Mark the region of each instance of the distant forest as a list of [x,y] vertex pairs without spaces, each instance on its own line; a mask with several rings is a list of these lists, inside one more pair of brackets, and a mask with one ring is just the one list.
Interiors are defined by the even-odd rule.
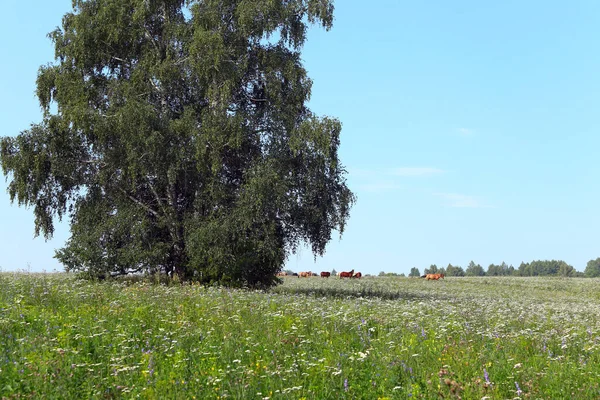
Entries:
[[[494,264],[490,264],[486,271],[481,265],[471,261],[465,270],[460,266],[450,264],[446,267],[439,268],[434,264],[429,267],[424,269],[423,274],[442,273],[448,276],[544,276],[579,277],[600,277],[600,258],[588,262],[584,272],[577,271],[574,267],[561,260],[538,260],[528,263],[522,262],[517,269],[512,265],[508,265],[504,262],[498,265]],[[413,267],[410,272],[409,276],[414,277],[422,276],[419,268]],[[379,276],[394,275],[400,274],[381,272]]]

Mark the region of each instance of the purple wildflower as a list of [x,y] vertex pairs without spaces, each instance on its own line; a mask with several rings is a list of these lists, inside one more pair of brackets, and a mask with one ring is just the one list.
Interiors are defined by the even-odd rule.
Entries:
[[348,391],[348,381],[347,377],[344,381],[344,390],[347,391]]
[[152,355],[149,360],[148,367],[149,375],[152,376],[153,376],[154,372],[154,361]]
[[516,392],[517,396],[521,396],[522,392],[523,393],[517,382],[515,382],[516,387],[517,391]]
[[485,367],[484,370],[484,378],[487,384],[488,384],[492,383],[490,382],[488,373]]

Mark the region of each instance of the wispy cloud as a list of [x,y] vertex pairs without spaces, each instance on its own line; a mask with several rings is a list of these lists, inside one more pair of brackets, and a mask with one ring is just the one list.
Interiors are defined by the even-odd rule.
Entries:
[[376,193],[393,191],[405,188],[402,184],[406,183],[400,178],[425,177],[437,175],[444,173],[445,171],[441,169],[432,167],[396,167],[394,168],[378,168],[374,169],[354,168],[350,169],[350,178],[355,183],[354,187],[361,191]]
[[444,173],[444,171],[440,169],[431,167],[402,167],[396,168],[390,170],[391,175],[398,176],[406,177],[429,176],[436,175]]
[[442,198],[446,201],[446,205],[450,207],[463,208],[493,208],[493,207],[482,203],[478,198],[473,196],[455,193],[435,193],[435,195]]
[[391,182],[377,182],[373,183],[369,183],[358,185],[358,190],[374,193],[378,193],[396,190],[401,188],[401,185]]
[[458,128],[457,131],[460,135],[465,137],[472,136],[476,133],[475,132],[474,130],[469,128],[461,127],[462,128]]

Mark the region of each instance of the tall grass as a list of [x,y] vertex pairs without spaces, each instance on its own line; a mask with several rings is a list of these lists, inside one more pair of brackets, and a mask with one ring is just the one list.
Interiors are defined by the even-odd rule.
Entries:
[[154,285],[147,283],[85,282],[63,274],[0,274],[0,398],[177,398],[294,399],[461,398],[465,399],[546,398],[600,398],[600,281],[592,279],[528,278],[448,278],[442,281],[402,278],[370,278],[359,280],[285,278],[282,285],[269,292],[233,290],[184,285]]

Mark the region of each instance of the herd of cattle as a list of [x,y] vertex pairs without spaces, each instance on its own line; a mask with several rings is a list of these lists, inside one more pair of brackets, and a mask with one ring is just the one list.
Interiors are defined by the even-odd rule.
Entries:
[[[362,276],[361,272],[354,273],[354,270],[348,272],[344,272],[336,273],[341,278],[361,278]],[[319,275],[310,271],[304,271],[306,272],[294,273],[290,276],[295,276],[299,278],[302,277],[306,277],[319,276]],[[329,278],[333,273],[324,271],[320,273],[321,277],[325,278]],[[276,275],[279,277],[284,277],[289,275],[285,272],[280,272]]]

